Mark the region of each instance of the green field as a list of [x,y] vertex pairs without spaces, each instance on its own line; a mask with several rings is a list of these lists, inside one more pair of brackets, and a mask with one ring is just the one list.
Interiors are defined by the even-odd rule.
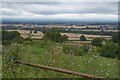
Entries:
[[[68,44],[53,43],[55,42],[47,41],[48,42],[41,40],[35,40],[31,42],[27,41],[26,41],[21,45],[17,45],[7,46],[3,47],[3,67],[3,78],[14,78],[12,77],[19,78],[71,78],[76,77],[78,76],[73,76],[57,72],[50,71],[36,68],[30,67],[28,66],[15,64],[12,56],[14,55],[15,59],[22,61],[38,64],[60,68],[76,71],[93,75],[108,78],[113,78],[118,77],[118,62],[117,58],[107,58],[99,56],[98,50],[97,48],[88,52],[87,54],[80,56],[78,56],[67,54],[64,53],[62,47],[63,45],[67,45]],[[76,44],[83,45],[79,43],[78,43]]]

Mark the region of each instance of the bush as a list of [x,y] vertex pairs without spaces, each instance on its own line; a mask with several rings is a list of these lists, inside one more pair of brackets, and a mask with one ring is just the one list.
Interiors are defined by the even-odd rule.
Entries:
[[91,43],[91,44],[95,46],[100,46],[98,47],[102,46],[102,43],[103,39],[101,38],[94,38]]
[[26,41],[32,41],[32,39],[30,38],[25,38]]
[[117,57],[120,53],[120,51],[118,49],[118,45],[112,42],[107,42],[106,45],[102,46],[100,49],[100,56],[109,57],[113,58]]
[[89,44],[85,44],[82,46],[83,52],[87,53],[88,52],[90,48]]
[[80,41],[86,41],[86,39],[84,35],[81,35],[80,37]]

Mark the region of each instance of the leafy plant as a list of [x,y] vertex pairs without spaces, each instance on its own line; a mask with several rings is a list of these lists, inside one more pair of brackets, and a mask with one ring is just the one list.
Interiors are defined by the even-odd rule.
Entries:
[[95,46],[100,46],[98,47],[102,46],[102,43],[103,39],[101,38],[94,38],[91,43],[91,44]]
[[106,45],[102,46],[100,49],[100,56],[109,57],[114,58],[118,56],[120,54],[120,50],[118,49],[118,45],[112,42],[107,42]]

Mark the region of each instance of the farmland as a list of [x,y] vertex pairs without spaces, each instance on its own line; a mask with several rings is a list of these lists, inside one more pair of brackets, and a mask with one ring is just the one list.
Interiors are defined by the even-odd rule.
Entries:
[[[116,49],[118,45],[118,43],[115,43],[111,40],[113,39],[112,36],[102,35],[102,37],[101,39],[101,35],[90,35],[86,34],[70,33],[65,33],[57,32],[56,28],[52,30],[45,33],[38,31],[36,32],[38,33],[30,32],[30,30],[9,30],[8,32],[4,31],[3,33],[6,34],[3,39],[8,45],[3,45],[3,50],[2,55],[3,63],[2,67],[4,67],[3,72],[3,78],[83,78],[77,76],[60,73],[59,72],[49,71],[32,67],[20,64],[16,64],[15,61],[15,60],[22,61],[35,64],[39,64],[47,66],[69,70],[92,75],[107,78],[118,78],[119,76],[118,72],[119,66],[118,68],[119,61],[117,56],[119,52],[120,51]],[[92,43],[94,39],[96,39],[98,40],[94,42],[96,43],[100,43],[98,41],[99,38],[99,41],[103,39],[106,41],[101,42],[101,46],[99,46],[92,44]],[[64,35],[68,36],[68,40],[64,39],[62,43],[61,41],[59,42],[58,40],[62,40],[62,37],[60,37]],[[83,35],[85,36],[87,40],[85,41],[80,41],[80,36]],[[7,43],[5,40],[7,39],[7,37],[12,41],[11,43]],[[17,36],[12,38],[7,36],[8,35],[7,33],[11,34],[13,36]],[[29,35],[31,35],[31,37],[29,40]],[[103,54],[101,56],[101,52],[102,50]],[[27,37],[28,39],[28,40],[26,39]],[[13,32],[16,31],[18,32]]]
[[84,0],[80,1],[76,0],[71,1],[67,0],[56,0],[52,2],[48,1],[29,0],[15,1],[2,0],[1,4],[2,4],[0,12],[2,12],[1,16],[0,31],[1,35],[0,36],[1,40],[0,45],[0,79],[13,79],[17,80],[18,79],[42,79],[49,79],[53,80],[55,79],[62,80],[60,79],[70,80],[75,80],[73,79],[82,80],[80,79],[87,80],[111,80],[115,80],[120,78],[120,38],[120,28],[118,16],[120,4],[118,2],[114,1],[111,2],[107,0],[98,1],[92,0],[88,0],[90,1]]
[[[76,33],[78,34],[72,33],[61,33],[61,35],[65,35],[69,37],[68,39],[71,40],[79,40],[79,39],[81,35],[85,35],[85,37],[89,40],[90,40],[96,37],[101,37],[101,35],[96,35],[84,34],[80,34]],[[7,30],[10,31],[18,31],[21,35],[23,38],[27,38],[29,35],[30,31],[28,30]],[[32,34],[31,38],[34,39],[43,39],[41,38],[45,35],[41,32],[39,31],[36,32],[38,33],[32,33],[31,36]],[[111,39],[111,36],[103,35],[103,37],[107,39]]]

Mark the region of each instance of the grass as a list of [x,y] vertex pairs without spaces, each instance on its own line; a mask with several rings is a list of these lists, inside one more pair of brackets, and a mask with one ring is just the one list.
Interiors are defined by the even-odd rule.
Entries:
[[0,80],[2,77],[2,57],[0,53]]
[[[90,51],[89,53],[83,56],[76,56],[63,53],[62,48],[62,44],[50,42],[51,41],[45,42],[41,40],[36,40],[32,42],[25,42],[23,45],[19,46],[19,50],[18,51],[16,45],[12,46],[5,47],[4,49],[5,52],[3,56],[3,68],[4,66],[3,73],[3,77],[8,78],[14,77],[19,78],[73,78],[78,76],[73,76],[61,73],[45,70],[31,67],[23,65],[19,65],[15,64],[8,60],[8,59],[13,53],[17,53],[17,60],[19,60],[32,63],[46,65],[46,66],[50,66],[59,68],[63,68],[64,69],[76,71],[93,75],[100,76],[107,78],[108,77],[113,78],[118,77],[118,66],[117,61],[119,61],[115,58],[116,59],[102,57],[98,55],[97,49],[95,50]],[[10,67],[11,66],[13,67]]]

